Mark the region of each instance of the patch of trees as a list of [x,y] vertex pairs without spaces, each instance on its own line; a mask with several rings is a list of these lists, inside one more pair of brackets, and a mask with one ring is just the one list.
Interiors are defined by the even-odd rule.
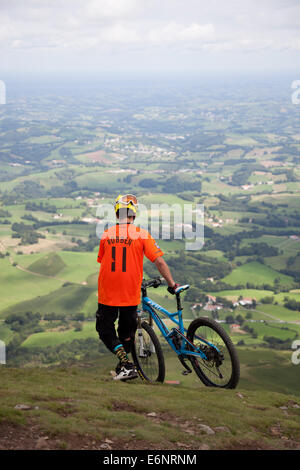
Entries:
[[45,158],[49,157],[52,151],[58,147],[57,143],[50,143],[40,144],[36,143],[32,144],[23,141],[19,142],[16,142],[10,149],[13,154],[21,156],[25,159],[30,160],[35,162],[39,162]]
[[225,307],[223,308],[234,309],[234,307],[232,301],[220,296],[216,296],[216,302],[219,304],[221,304]]
[[38,327],[38,325],[42,317],[41,317],[40,313],[25,312],[27,313],[15,313],[11,314],[6,317],[5,322],[9,326],[12,331],[19,332],[24,332],[30,330],[30,332],[34,332],[41,331]]
[[42,234],[37,232],[34,227],[33,225],[27,225],[22,222],[23,223],[15,223],[12,225],[12,229],[14,233],[12,234],[12,238],[20,238],[21,240],[21,244],[25,245],[37,243],[40,238],[44,239],[46,237]]
[[287,338],[289,339],[283,340],[281,339],[273,336],[269,336],[265,335],[263,338],[263,340],[267,343],[268,347],[273,349],[280,350],[290,350],[293,339]]
[[[285,269],[280,270],[281,273],[294,277],[294,278],[296,282],[300,282],[300,272],[298,268],[297,268],[299,260],[299,257],[300,255],[298,251],[297,256],[290,257],[287,261],[287,265]],[[295,262],[295,266],[294,264]]]
[[260,225],[267,227],[285,228],[286,227],[292,226],[296,227],[300,227],[300,220],[298,215],[295,215],[289,214],[289,216],[283,216],[267,214],[265,217],[261,217],[253,218],[252,221],[253,224]]
[[205,242],[204,250],[209,250],[214,249],[222,251],[228,255],[230,254],[230,259],[233,259],[241,241],[245,238],[258,238],[266,232],[258,230],[248,231],[242,230],[244,231],[239,232],[225,236],[223,236],[218,233],[214,232],[210,233],[210,239]]
[[198,288],[196,287],[192,286],[187,290],[184,300],[190,302],[194,302],[205,303],[207,298],[206,294]]
[[286,299],[284,303],[284,307],[285,307],[291,310],[298,311],[300,312],[300,302],[299,302],[294,299]]
[[233,173],[232,177],[230,184],[234,186],[240,186],[246,184],[253,171],[257,171],[260,170],[265,171],[265,167],[261,165],[257,164],[249,164],[247,165],[242,165],[242,167],[238,169]]
[[0,208],[0,217],[11,217],[11,213],[8,211]]
[[25,220],[37,223],[38,221],[39,223],[39,220],[30,214],[26,214],[20,218],[23,220]]
[[55,205],[47,203],[45,205],[43,202],[37,203],[33,201],[29,202],[28,201],[25,205],[25,210],[32,211],[41,211],[49,213],[56,213],[57,209]]
[[261,298],[260,302],[263,304],[273,304],[274,300],[274,297],[272,296],[268,296]]
[[247,164],[251,164],[256,163],[256,159],[252,158],[241,158],[233,159],[235,158],[230,158],[224,161],[224,165],[230,165]]
[[65,364],[98,359],[100,354],[107,354],[107,348],[98,339],[94,338],[80,339],[54,346],[27,348],[19,346],[25,340],[18,335],[16,335],[7,346],[7,364],[13,367],[18,366],[22,366],[29,362],[34,362],[38,364],[51,364],[56,363]]
[[155,188],[158,184],[159,183],[155,180],[151,178],[144,178],[146,179],[142,179],[139,183],[139,187],[140,186],[143,188]]
[[196,191],[201,192],[201,181],[194,181],[184,180],[184,179],[177,176],[173,176],[169,178],[163,183],[162,190],[164,193],[168,193],[177,194],[178,192],[189,191]]
[[236,252],[236,256],[252,256],[252,255],[268,257],[272,256],[276,256],[280,253],[279,252],[278,248],[274,247],[271,246],[264,242],[260,243],[251,243],[250,245],[240,248],[238,248]]
[[2,132],[6,132],[12,130],[16,130],[20,127],[23,127],[24,125],[25,124],[21,121],[16,120],[11,118],[5,118],[1,120],[1,130]]
[[35,181],[33,180],[28,180],[24,181],[18,185],[13,189],[14,197],[15,199],[19,197],[21,197],[27,199],[32,199],[44,197],[46,196],[46,191],[44,187]]
[[202,133],[200,134],[195,134],[190,136],[186,136],[185,141],[181,144],[182,152],[188,151],[193,152],[205,151],[209,147],[216,145],[222,145],[224,141],[225,137],[222,133],[218,134],[208,133]]
[[73,221],[60,221],[56,220],[50,221],[43,221],[39,220],[38,222],[34,223],[32,227],[35,229],[38,229],[44,227],[48,227],[64,225],[89,225],[88,222],[83,221],[75,219],[71,220]]
[[250,334],[252,337],[252,338],[256,339],[258,336],[258,335],[254,329],[255,328],[248,326],[250,325],[244,325],[243,328],[243,330]]
[[73,239],[72,240],[73,243],[77,243],[77,246],[75,246],[68,248],[66,246],[65,251],[82,252],[93,252],[95,247],[100,245],[99,244],[99,238],[94,234],[90,234],[89,236],[89,240],[86,242],[84,242],[80,239],[77,240]]
[[[168,263],[178,282],[188,283],[194,286],[198,286],[200,282],[204,280],[208,277],[214,277],[215,279],[219,279],[227,275],[231,271],[231,267],[229,263],[223,262],[210,258],[204,258],[199,255],[191,254],[186,255],[185,252],[181,252],[178,256],[168,256],[167,259]],[[210,290],[212,285],[210,282]]]
[[59,149],[59,153],[63,158],[67,159],[68,163],[78,163],[78,161],[74,157],[70,149],[68,148],[63,147]]
[[78,190],[78,186],[76,182],[77,181],[68,181],[63,184],[64,185],[58,186],[52,186],[47,192],[47,194],[51,197],[67,197],[71,195],[74,192]]

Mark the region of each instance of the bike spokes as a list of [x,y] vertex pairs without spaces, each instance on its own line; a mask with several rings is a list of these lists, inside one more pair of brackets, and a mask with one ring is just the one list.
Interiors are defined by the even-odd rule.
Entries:
[[203,357],[196,357],[191,356],[191,361],[195,371],[204,384],[210,386],[214,386],[228,388],[234,388],[239,380],[239,363],[235,349],[229,337],[222,327],[211,319],[204,318],[200,318],[193,321],[189,327],[188,334],[189,339],[193,341],[194,346],[202,353]]
[[163,354],[158,340],[152,328],[144,321],[141,326],[137,331],[135,338],[134,346],[132,351],[132,355],[141,377],[146,380],[152,382],[164,380],[165,370]]

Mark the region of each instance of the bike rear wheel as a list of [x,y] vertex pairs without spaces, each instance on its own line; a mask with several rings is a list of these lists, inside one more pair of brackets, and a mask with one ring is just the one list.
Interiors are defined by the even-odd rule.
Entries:
[[133,360],[137,368],[139,374],[142,379],[149,382],[163,382],[165,377],[165,362],[161,346],[155,333],[151,326],[144,320],[141,324],[141,328],[136,330],[135,340],[132,347],[132,354]]
[[[223,388],[235,388],[238,384],[240,373],[239,361],[236,350],[229,336],[223,328],[218,323],[211,319],[203,317],[195,319],[189,326],[187,333],[187,338],[206,355],[206,359],[200,357],[190,356],[190,360],[195,371],[202,382],[207,386],[211,386]],[[202,338],[216,347],[217,349],[206,344],[196,337]]]

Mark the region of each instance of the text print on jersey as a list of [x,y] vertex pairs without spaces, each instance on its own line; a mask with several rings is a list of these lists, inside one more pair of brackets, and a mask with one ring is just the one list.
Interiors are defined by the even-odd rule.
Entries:
[[109,245],[117,243],[123,243],[130,246],[132,242],[132,239],[128,238],[120,237],[116,236],[116,238],[107,238],[107,242]]

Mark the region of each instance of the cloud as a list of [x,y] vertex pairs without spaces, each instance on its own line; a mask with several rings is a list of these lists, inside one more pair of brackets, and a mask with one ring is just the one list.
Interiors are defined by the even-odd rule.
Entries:
[[109,28],[105,28],[101,33],[101,37],[102,41],[109,43],[122,44],[139,43],[142,39],[138,33],[132,28],[128,26],[125,26],[121,24],[115,24]]
[[[143,63],[159,68],[171,63],[178,67],[178,56],[191,68],[208,56],[211,63],[217,63],[219,59],[225,61],[229,57],[228,63],[237,64],[242,56],[252,54],[254,62],[259,57],[268,57],[275,62],[280,53],[295,57],[300,48],[300,0],[290,0],[221,0],[159,0],[63,0],[0,0],[0,45],[1,55],[5,54],[5,65],[16,68],[19,63],[30,63],[32,67],[39,67],[43,61],[53,68],[65,63],[79,67],[83,60],[92,67],[96,64],[124,64],[135,63],[137,68]],[[291,64],[295,65],[297,61],[289,58]]]
[[189,26],[185,26],[181,25],[172,22],[160,28],[152,29],[148,32],[147,38],[150,42],[163,44],[168,43],[173,43],[189,41],[200,41],[210,40],[214,38],[215,34],[215,29],[212,24],[208,24],[202,25],[195,23],[190,24]]
[[141,1],[138,4],[137,0],[94,0],[86,2],[83,7],[83,10],[89,19],[97,20],[102,19],[117,19],[126,18],[131,16],[135,14],[140,9]]

